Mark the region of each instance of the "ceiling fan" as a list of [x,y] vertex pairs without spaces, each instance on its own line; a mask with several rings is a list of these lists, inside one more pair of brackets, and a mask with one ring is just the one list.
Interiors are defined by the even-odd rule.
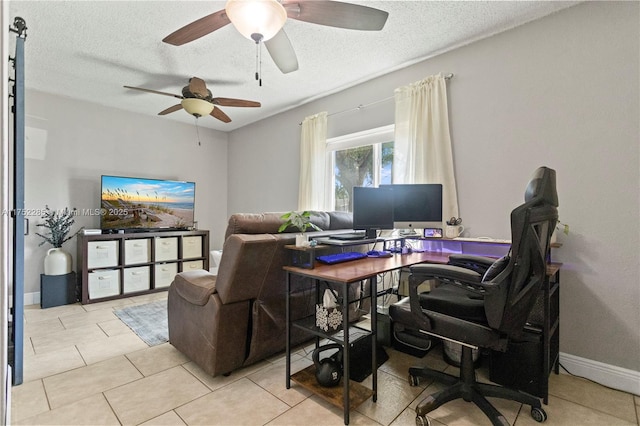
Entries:
[[232,23],[241,34],[258,44],[264,42],[270,55],[283,74],[298,70],[298,61],[290,41],[283,28],[286,18],[327,26],[354,30],[377,31],[383,29],[388,16],[388,12],[365,6],[335,1],[320,0],[228,0],[224,9],[199,19],[177,30],[163,39],[163,42],[178,46],[195,40]]
[[210,115],[217,119],[226,123],[232,122],[231,120],[218,106],[243,107],[259,107],[262,105],[258,102],[231,98],[213,97],[211,92],[206,86],[205,82],[201,79],[196,77],[189,78],[189,84],[182,89],[182,96],[170,93],[153,90],[144,88],[128,86],[124,86],[125,88],[174,97],[182,100],[181,103],[170,107],[158,113],[158,115],[165,115],[183,109],[188,113],[198,118],[203,116]]

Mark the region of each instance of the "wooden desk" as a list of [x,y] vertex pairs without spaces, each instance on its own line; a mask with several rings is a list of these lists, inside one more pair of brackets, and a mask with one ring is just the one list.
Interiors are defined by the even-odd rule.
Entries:
[[[422,252],[402,255],[396,254],[388,258],[366,258],[333,265],[319,264],[313,269],[291,266],[284,266],[287,276],[286,321],[286,388],[290,389],[290,382],[292,378],[298,383],[333,404],[343,408],[344,414],[344,423],[348,425],[350,408],[358,405],[370,397],[375,402],[377,398],[377,361],[376,357],[377,307],[376,275],[425,262],[434,263],[448,263],[449,253]],[[372,389],[368,390],[358,383],[349,381],[350,374],[349,367],[350,332],[343,332],[339,339],[327,333],[315,326],[315,317],[292,322],[290,316],[291,275],[307,277],[313,279],[317,290],[320,280],[342,285],[342,295],[348,295],[348,284],[369,280],[369,294],[364,296],[371,298],[371,330],[370,334],[372,351]],[[302,329],[316,336],[316,348],[320,338],[328,338],[343,346],[343,385],[341,394],[330,388],[324,388],[316,384],[312,366],[291,376],[291,326]],[[352,301],[347,300],[344,304],[342,330],[349,330],[349,305]]]
[[395,254],[391,257],[385,258],[367,258],[331,265],[323,264],[319,264],[313,269],[309,269],[292,266],[285,266],[284,269],[290,273],[315,279],[325,280],[338,283],[351,283],[361,281],[375,276],[379,274],[425,262],[430,263],[435,263],[446,264],[449,259],[449,253],[429,252],[416,252],[409,254]]

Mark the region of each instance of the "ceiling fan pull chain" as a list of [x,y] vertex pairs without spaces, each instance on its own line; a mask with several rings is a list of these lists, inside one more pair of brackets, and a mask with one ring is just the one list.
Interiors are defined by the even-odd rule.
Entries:
[[194,116],[195,124],[197,139],[198,146],[201,146],[200,136],[199,135],[198,119],[199,118]]
[[259,84],[260,88],[262,85],[261,73],[262,59],[262,43],[260,43],[259,52],[259,71],[260,75]]
[[261,44],[260,39],[256,39],[256,66],[255,79],[259,82],[259,86],[262,86],[262,81],[260,76],[261,72]]

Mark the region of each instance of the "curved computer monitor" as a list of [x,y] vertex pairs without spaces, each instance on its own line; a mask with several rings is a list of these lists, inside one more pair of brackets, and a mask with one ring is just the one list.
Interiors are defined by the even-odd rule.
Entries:
[[394,229],[393,202],[393,194],[390,186],[386,186],[377,188],[371,187],[353,187],[353,230],[366,230],[366,238],[376,238],[378,230]]
[[439,228],[443,228],[443,189],[442,184],[394,184],[383,186],[392,188],[394,207],[394,229],[410,229]]

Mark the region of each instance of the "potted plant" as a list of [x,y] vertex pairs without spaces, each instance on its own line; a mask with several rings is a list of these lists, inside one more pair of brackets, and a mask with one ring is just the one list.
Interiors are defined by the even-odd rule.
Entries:
[[552,244],[557,242],[557,231],[562,231],[565,235],[569,235],[569,225],[558,220],[556,227],[553,232],[550,241]]
[[279,227],[278,232],[282,232],[291,227],[296,229],[300,232],[296,236],[296,246],[303,246],[308,243],[308,237],[304,233],[310,228],[319,231],[323,230],[311,222],[311,213],[308,211],[300,212],[292,211],[282,215],[280,218],[286,221]]
[[35,233],[44,240],[38,246],[48,243],[54,247],[48,250],[44,262],[44,275],[64,275],[71,272],[71,255],[62,249],[63,243],[74,237],[82,228],[69,237],[70,229],[74,223],[74,217],[76,213],[75,207],[71,212],[67,207],[61,211],[51,210],[47,205],[44,213],[42,217],[45,223],[37,224],[38,227],[43,227],[48,230],[48,234]]
[[569,234],[569,225],[565,223],[558,221],[557,224],[556,229],[561,229],[564,234],[567,235]]

